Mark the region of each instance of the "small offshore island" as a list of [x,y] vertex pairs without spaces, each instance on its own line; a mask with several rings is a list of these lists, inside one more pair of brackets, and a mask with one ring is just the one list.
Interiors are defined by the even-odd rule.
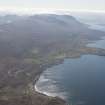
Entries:
[[49,97],[36,91],[35,90],[34,86],[36,82],[39,78],[43,71],[52,66],[55,65],[62,63],[65,58],[77,58],[83,55],[90,54],[94,55],[105,56],[105,49],[100,48],[96,48],[87,46],[87,44],[100,39],[105,36],[105,32],[104,32],[97,30],[92,30],[88,28],[88,25],[83,24],[78,21],[73,17],[69,15],[46,14],[41,14],[39,15],[28,16],[24,16],[10,15],[0,16],[0,70],[0,105],[67,105],[67,103],[63,100],[58,97]]

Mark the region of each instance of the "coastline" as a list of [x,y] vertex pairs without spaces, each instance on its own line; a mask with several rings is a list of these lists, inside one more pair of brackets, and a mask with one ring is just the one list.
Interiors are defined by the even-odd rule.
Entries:
[[[51,64],[45,65],[44,69],[42,71],[37,77],[35,80],[33,87],[35,92],[36,92],[49,97],[63,100],[66,104],[67,105],[69,105],[65,99],[63,98],[61,97],[63,96],[61,96],[56,93],[55,95],[53,94],[47,93],[49,92],[40,91],[37,86],[37,83],[42,75],[43,75],[44,71],[48,70],[46,69],[52,67],[53,66],[61,64],[64,62],[64,59],[69,58],[73,59],[81,57],[83,55],[87,55],[87,52],[86,54],[84,53],[85,54],[81,54],[78,56],[71,56],[73,57],[69,56],[71,57],[66,56],[63,58],[56,61]],[[93,54],[95,55],[102,56],[99,54]],[[89,53],[88,52],[88,54],[89,54]],[[90,52],[90,54],[91,54],[91,53]],[[103,56],[104,56],[104,55],[103,54]],[[65,104],[64,103],[64,105],[65,105]]]
[[34,86],[35,90],[36,91],[41,94],[43,94],[50,97],[57,97],[53,95],[46,92],[43,92],[38,89],[36,85]]
[[[57,81],[49,78],[45,75],[47,71],[47,69],[53,68],[53,66],[59,65],[63,63],[66,59],[76,59],[88,54],[101,56],[105,57],[105,50],[101,48],[94,48],[86,47],[87,43],[91,43],[94,41],[100,40],[102,36],[105,36],[103,32],[96,30],[91,31],[91,30],[87,28],[87,24],[85,28],[84,25],[70,18],[70,23],[67,22],[65,16],[63,15],[59,16],[64,18],[64,22],[68,24],[66,25],[74,26],[70,29],[65,27],[61,27],[63,24],[62,25],[58,24],[60,19],[60,18],[53,24],[49,21],[39,18],[42,17],[43,19],[43,15],[39,15],[41,16],[32,16],[28,18],[23,21],[25,27],[24,28],[22,24],[21,26],[21,21],[24,19],[20,17],[18,21],[16,16],[12,18],[16,17],[16,21],[15,21],[11,24],[1,26],[4,30],[8,30],[9,31],[5,33],[5,31],[0,33],[4,35],[2,41],[2,35],[1,36],[1,52],[0,56],[1,58],[0,62],[1,70],[0,91],[0,105],[9,105],[13,104],[22,105],[66,105],[72,105],[71,99],[69,104],[69,101],[68,103],[70,97],[67,95],[69,95],[68,91],[66,92],[66,89],[63,90],[63,86],[67,86],[65,85],[59,86],[61,85]],[[55,77],[55,73],[60,73],[58,72],[54,73],[54,69],[50,69],[52,70],[48,72],[48,76],[50,72],[50,76]],[[41,84],[43,85],[37,85],[37,82],[39,82],[42,75],[46,77],[41,79],[41,80],[45,82]],[[60,96],[64,95],[67,96],[67,101]],[[50,14],[52,15],[48,18],[57,17],[58,15]],[[45,29],[47,31],[43,31],[43,26],[44,27],[43,23],[47,24],[46,25]],[[53,30],[53,25],[58,27],[58,28]],[[39,24],[40,25],[34,24],[33,24],[34,21]],[[35,30],[31,27],[35,27],[38,26]],[[56,87],[51,86],[56,84]],[[72,20],[74,24],[75,23],[76,24],[72,25]],[[62,93],[66,93],[68,94],[64,94],[60,94]],[[29,24],[28,22],[27,24],[27,19],[28,19]],[[96,35],[95,37],[91,35]],[[48,84],[47,81],[47,80],[44,79],[48,79]],[[40,30],[40,26],[42,27]],[[76,32],[76,28],[77,26],[77,30]],[[51,37],[47,36],[51,35]],[[51,89],[50,91],[50,87],[52,87]],[[23,31],[26,30],[26,32]],[[46,16],[45,17],[47,20]],[[78,27],[81,26],[80,28]],[[56,37],[57,34],[57,39]]]
[[[64,59],[67,57],[64,58],[56,61],[52,64],[48,65],[46,65],[42,71],[37,77],[37,79],[36,77],[33,85],[34,90],[33,88],[34,92],[36,92],[42,95],[47,96],[47,97],[56,99],[61,101],[62,102],[63,100],[64,105],[69,105],[65,99],[61,96],[62,97],[58,96],[57,92],[54,96],[54,94],[51,94],[47,92],[43,92],[38,89],[37,85],[36,85],[40,78],[43,74],[43,73],[46,69],[56,65],[62,64],[64,61]],[[74,56],[74,58],[75,58],[75,57]]]
[[[74,56],[72,55],[72,56],[65,56],[64,58],[57,60],[58,62],[55,61],[53,64],[47,65],[47,67],[44,68],[44,70],[42,72],[38,77],[34,85],[34,89],[37,92],[41,94],[48,96],[48,97],[53,97],[53,98],[56,98],[56,97],[60,98],[61,100],[64,100],[66,102],[66,105],[70,105],[66,102],[66,100],[63,98],[59,96],[57,96],[57,92],[56,95],[53,94],[51,94],[47,92],[40,91],[38,88],[36,84],[37,84],[37,82],[38,82],[42,74],[43,75],[43,72],[48,69],[46,69],[55,65],[59,65],[59,64],[62,64],[65,58],[74,58],[75,59],[75,58],[78,58],[81,57],[82,55],[87,55],[87,53],[84,53],[84,54],[81,53],[81,54],[78,55],[78,56],[75,56],[75,55]],[[91,43],[88,42],[86,44],[87,49],[89,47],[92,48],[92,47],[88,46],[90,44],[96,43],[97,41],[104,40],[105,36],[103,36],[96,40],[95,41],[91,41]],[[99,54],[97,52],[96,54],[94,53],[94,55],[102,56]],[[93,54],[93,53],[90,52],[88,52],[88,55],[90,53],[90,54]],[[90,27],[91,30],[91,27]],[[93,30],[94,30],[94,27]],[[102,30],[101,30],[102,31]],[[104,32],[104,31],[103,32]],[[94,47],[93,48],[94,48]],[[100,48],[99,48],[100,49]],[[101,48],[102,49],[102,48]],[[104,49],[103,49],[104,50]],[[104,55],[103,56],[104,56]]]
[[[50,94],[47,92],[40,91],[37,86],[38,85],[36,85],[39,79],[38,79],[35,84],[34,87],[35,92],[37,92],[43,95],[48,96],[48,98],[52,97],[50,98],[56,98],[58,101],[59,99],[64,101],[66,104],[63,105],[70,105],[72,104],[68,104],[67,101],[68,100],[66,100],[59,96],[59,97],[52,94]],[[40,77],[42,74],[38,77],[40,78]]]
[[[51,97],[55,98],[56,97],[61,98],[61,99],[66,101],[67,99],[67,93],[66,92],[58,91],[60,90],[59,87],[53,84],[53,80],[51,84],[51,81],[49,79],[41,78],[43,76],[44,77],[42,74],[40,78],[38,81],[37,81],[34,87],[35,91],[37,91],[37,92],[48,96]],[[52,90],[51,91],[47,91],[42,89],[40,89],[44,87],[39,85],[42,84],[39,82],[45,82],[50,83],[48,87],[48,88],[52,88]],[[46,87],[46,89],[47,89],[47,88]]]

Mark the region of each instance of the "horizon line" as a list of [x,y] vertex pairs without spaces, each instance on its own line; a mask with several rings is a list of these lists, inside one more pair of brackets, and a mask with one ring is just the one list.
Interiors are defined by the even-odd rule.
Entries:
[[71,12],[78,12],[85,13],[83,12],[94,13],[105,13],[105,11],[101,10],[90,10],[80,9],[82,10],[78,9],[50,9],[36,8],[25,8],[23,9],[0,9],[0,12],[5,13],[3,14],[8,13],[21,14],[42,14],[40,13],[44,14],[45,12],[45,14],[50,13],[59,13],[63,14],[63,13],[67,14]]

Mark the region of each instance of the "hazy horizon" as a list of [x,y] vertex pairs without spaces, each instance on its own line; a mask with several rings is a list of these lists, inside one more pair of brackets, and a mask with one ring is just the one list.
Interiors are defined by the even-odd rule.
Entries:
[[47,0],[41,1],[42,0],[35,1],[37,0],[29,0],[31,1],[25,0],[20,1],[22,0],[0,0],[0,11],[4,11],[19,12],[25,13],[40,12],[44,12],[59,11],[57,10],[64,11],[73,11],[86,12],[84,11],[89,12],[104,12],[105,14],[105,1],[103,0],[91,0],[93,1],[89,0],[87,1],[85,0],[77,0],[79,1],[75,0],[57,0],[57,1],[55,0],[51,1]]

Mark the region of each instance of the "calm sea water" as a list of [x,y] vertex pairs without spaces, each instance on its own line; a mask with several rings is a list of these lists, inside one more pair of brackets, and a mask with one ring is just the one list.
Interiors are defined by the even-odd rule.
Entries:
[[[58,96],[68,101],[69,104],[76,105],[105,105],[105,58],[104,56],[88,55],[83,55],[82,57],[73,59],[65,59],[63,63],[64,64],[60,64],[51,68],[48,68],[41,76],[39,80],[36,85],[36,89],[40,92],[41,92],[50,96]],[[105,39],[98,41],[93,44],[89,44],[89,46],[94,47],[105,48]],[[104,28],[103,30],[105,31]],[[95,29],[97,29],[96,27]]]

